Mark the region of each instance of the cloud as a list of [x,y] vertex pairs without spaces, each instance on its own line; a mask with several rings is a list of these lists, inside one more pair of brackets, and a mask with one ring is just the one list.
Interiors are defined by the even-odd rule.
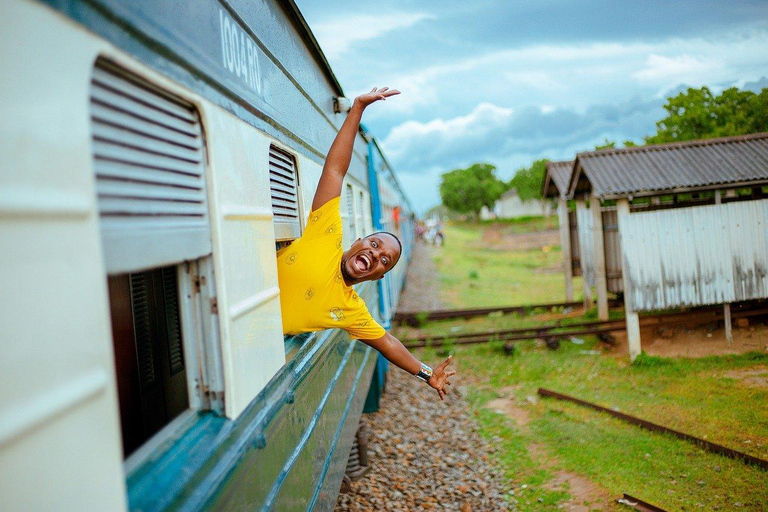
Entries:
[[[661,99],[644,99],[636,97],[624,103],[595,105],[580,113],[572,109],[528,107],[518,110],[501,107],[490,103],[480,103],[468,114],[448,119],[437,119],[426,122],[408,121],[392,129],[382,144],[396,169],[402,173],[418,173],[426,169],[441,168],[445,171],[479,161],[502,162],[520,161],[526,164],[543,155],[552,158],[572,158],[576,151],[590,149],[605,138],[638,140],[652,132],[655,122],[661,115]],[[514,169],[499,169],[502,175],[511,176]]]
[[356,43],[377,38],[389,32],[410,27],[426,19],[432,18],[426,13],[414,13],[396,12],[387,14],[359,14],[340,16],[317,23],[313,27],[313,32],[320,43],[326,56],[331,60],[339,58]]
[[647,58],[645,67],[632,74],[638,80],[671,86],[682,82],[693,83],[698,83],[715,74],[721,74],[725,65],[721,60],[688,55],[666,56],[651,53]]
[[393,128],[381,144],[419,213],[440,202],[438,188],[441,174],[455,168],[465,167],[477,162],[487,162],[498,166],[497,176],[505,180],[509,180],[517,169],[543,157],[555,160],[572,159],[577,152],[592,149],[607,138],[621,142],[628,139],[641,142],[643,136],[654,132],[654,124],[663,114],[661,98],[644,99],[638,96],[622,103],[594,105],[581,112],[565,108],[553,108],[527,107],[515,110],[485,102],[479,104],[467,114],[445,119],[437,119],[426,122],[407,121]]
[[[363,73],[368,79],[375,74],[380,76],[380,81],[401,90],[403,94],[384,109],[379,109],[369,117],[383,120],[387,131],[405,115],[423,122],[438,116],[457,116],[483,101],[506,107],[518,108],[523,105],[549,105],[561,108],[583,109],[592,104],[624,101],[631,95],[658,96],[679,83],[686,83],[696,87],[737,80],[752,81],[759,79],[768,67],[768,31],[761,32],[747,31],[718,40],[694,39],[673,39],[664,41],[611,43],[598,42],[573,45],[535,45],[511,49],[497,49],[432,65],[410,67],[407,55],[397,67],[389,66],[381,69],[356,67],[352,72],[353,77]],[[371,85],[367,81],[360,84],[360,91]]]

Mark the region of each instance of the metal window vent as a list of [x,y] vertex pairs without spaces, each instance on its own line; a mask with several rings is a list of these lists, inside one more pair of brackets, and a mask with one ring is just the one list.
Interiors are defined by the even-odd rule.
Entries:
[[92,144],[101,231],[107,269],[111,274],[134,271],[200,257],[211,252],[208,206],[206,197],[204,148],[201,123],[193,106],[109,62],[99,61],[94,69],[91,84],[90,110],[92,125]]
[[168,345],[168,356],[170,375],[173,376],[185,369],[181,331],[179,309],[178,284],[177,280],[176,267],[162,268],[162,282],[166,319],[166,325]]
[[295,157],[274,145],[270,145],[269,154],[269,173],[272,208],[277,240],[300,237],[300,221],[298,191],[298,178]]
[[130,279],[130,286],[134,328],[140,383],[142,391],[149,389],[156,382],[154,345],[153,341],[152,326],[153,319],[151,315],[148,280],[147,274],[131,274]]
[[356,210],[357,214],[356,223],[359,230],[358,237],[364,236],[367,229],[367,225],[365,224],[365,220],[364,195],[363,191],[359,191],[357,197],[357,208]]
[[346,195],[345,199],[346,205],[346,215],[349,219],[350,226],[351,230],[350,235],[356,236],[355,229],[356,217],[355,219],[354,198],[354,193],[352,185],[346,185]]

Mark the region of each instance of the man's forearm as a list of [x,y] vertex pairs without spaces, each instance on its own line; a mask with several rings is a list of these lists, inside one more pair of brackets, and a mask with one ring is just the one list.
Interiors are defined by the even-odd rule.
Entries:
[[402,369],[414,375],[418,373],[421,368],[421,362],[409,352],[407,348],[393,335],[386,333],[383,337],[376,340],[363,341],[377,350],[387,359],[392,363]]
[[330,172],[338,174],[342,177],[346,175],[348,169],[351,161],[354,143],[359,127],[363,112],[365,107],[359,102],[355,101],[334,141],[328,153],[323,169],[323,173]]

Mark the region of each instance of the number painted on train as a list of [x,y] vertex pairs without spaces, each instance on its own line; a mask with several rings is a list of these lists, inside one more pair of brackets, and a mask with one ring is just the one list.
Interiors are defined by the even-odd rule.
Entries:
[[221,52],[223,66],[258,94],[262,94],[262,78],[260,66],[260,51],[257,45],[239,25],[226,14],[223,9],[219,9],[220,26]]

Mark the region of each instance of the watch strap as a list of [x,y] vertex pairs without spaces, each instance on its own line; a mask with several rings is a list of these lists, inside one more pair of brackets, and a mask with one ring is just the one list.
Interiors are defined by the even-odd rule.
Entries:
[[425,364],[421,362],[421,367],[419,371],[415,376],[417,377],[425,382],[429,382],[429,381],[433,374],[432,368]]

